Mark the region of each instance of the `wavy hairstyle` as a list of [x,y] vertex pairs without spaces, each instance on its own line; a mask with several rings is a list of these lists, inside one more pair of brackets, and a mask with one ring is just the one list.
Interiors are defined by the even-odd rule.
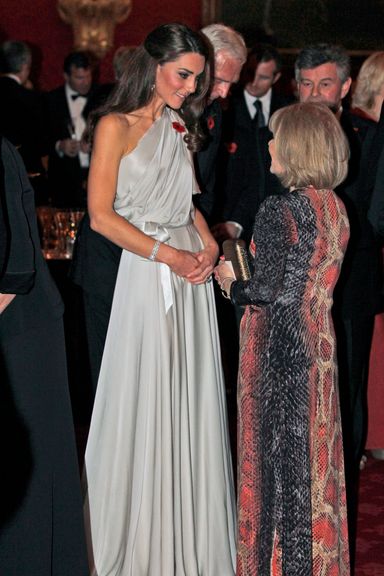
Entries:
[[104,105],[91,114],[90,121],[90,138],[92,138],[94,127],[100,118],[110,113],[119,113],[126,114],[131,113],[149,104],[154,96],[153,87],[156,81],[156,66],[175,61],[182,55],[188,53],[196,53],[202,55],[206,62],[204,70],[197,82],[196,91],[185,99],[181,108],[177,111],[184,121],[188,130],[184,138],[190,150],[196,151],[200,148],[205,137],[200,125],[199,119],[204,109],[210,81],[210,63],[211,55],[208,43],[204,36],[179,23],[160,25],[148,35],[142,45],[135,49],[126,62],[124,71],[110,97]]
[[384,85],[384,51],[379,51],[371,54],[363,63],[358,74],[354,91],[352,98],[352,107],[358,107],[367,112],[368,112],[374,107],[375,101],[375,96],[379,94],[383,89]]
[[349,149],[348,142],[340,123],[334,114],[324,103],[314,102],[298,103],[282,108],[275,112],[270,119],[269,126],[274,135],[276,156],[283,169],[283,173],[277,175],[285,187],[306,187],[311,185],[318,189],[333,189],[346,178],[348,169]]

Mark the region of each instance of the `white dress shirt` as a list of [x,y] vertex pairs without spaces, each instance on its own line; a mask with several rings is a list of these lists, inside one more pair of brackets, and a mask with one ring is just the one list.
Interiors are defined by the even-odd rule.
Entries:
[[[70,134],[73,139],[80,141],[84,132],[86,125],[85,119],[83,118],[82,113],[87,102],[87,97],[79,95],[76,99],[72,99],[72,95],[79,94],[66,83],[65,86],[65,92],[70,113],[71,118],[71,122],[68,128]],[[89,167],[89,154],[79,151],[78,155],[81,167]]]
[[271,87],[263,96],[258,98],[251,95],[244,89],[244,96],[247,108],[252,119],[256,116],[256,109],[253,103],[257,100],[260,100],[266,125],[267,126],[269,121],[271,104],[272,90]]

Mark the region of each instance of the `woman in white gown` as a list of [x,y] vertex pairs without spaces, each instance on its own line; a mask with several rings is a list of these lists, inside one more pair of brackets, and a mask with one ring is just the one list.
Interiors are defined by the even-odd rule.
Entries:
[[96,114],[88,198],[91,227],[123,248],[85,458],[87,485],[86,511],[92,574],[102,576],[232,576],[235,572],[235,503],[223,381],[211,274],[218,255],[218,248],[201,214],[192,207],[192,194],[198,192],[191,155],[202,139],[198,123],[209,84],[208,49],[201,35],[180,24],[169,24],[155,29],[134,53],[112,99]]

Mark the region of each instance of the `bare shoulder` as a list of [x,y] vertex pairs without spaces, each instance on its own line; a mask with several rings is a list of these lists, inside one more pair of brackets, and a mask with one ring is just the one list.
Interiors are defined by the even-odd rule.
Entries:
[[127,120],[127,116],[123,114],[112,113],[102,117],[101,117],[97,124],[95,131],[94,145],[99,148],[119,149],[120,156],[123,156],[129,148],[129,142],[131,135],[130,125]]
[[96,134],[101,132],[105,135],[112,135],[116,134],[121,136],[129,127],[129,123],[126,116],[122,114],[111,113],[101,117],[97,124],[96,129]]

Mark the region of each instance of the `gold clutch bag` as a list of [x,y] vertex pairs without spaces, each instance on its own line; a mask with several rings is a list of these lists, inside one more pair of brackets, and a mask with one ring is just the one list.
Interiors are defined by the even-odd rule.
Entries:
[[235,275],[237,280],[248,280],[251,276],[251,274],[246,246],[244,240],[240,239],[228,239],[223,242],[223,250],[224,256],[226,261],[231,261]]

